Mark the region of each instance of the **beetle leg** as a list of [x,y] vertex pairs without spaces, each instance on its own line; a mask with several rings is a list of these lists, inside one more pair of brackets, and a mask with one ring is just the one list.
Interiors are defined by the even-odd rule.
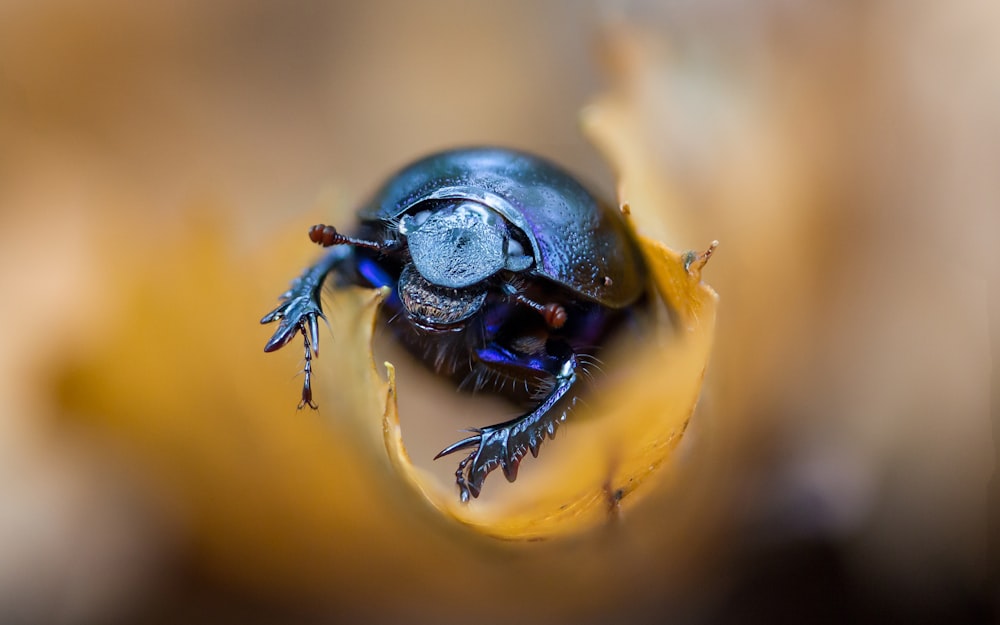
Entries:
[[323,284],[327,275],[351,255],[351,249],[345,246],[338,246],[333,248],[315,264],[309,267],[293,281],[289,289],[281,295],[282,303],[261,319],[261,324],[267,324],[278,320],[279,325],[265,347],[264,352],[273,352],[289,343],[297,334],[302,333],[305,349],[304,380],[300,408],[307,404],[315,410],[311,390],[312,358],[319,354],[318,318],[325,318],[322,308],[321,295]]
[[549,354],[517,354],[496,345],[478,351],[479,358],[485,363],[520,367],[553,375],[554,382],[539,405],[531,412],[506,422],[472,430],[473,435],[451,445],[437,454],[436,459],[463,449],[473,448],[472,452],[460,462],[456,475],[461,500],[466,503],[470,497],[478,497],[486,476],[496,468],[501,468],[507,480],[513,482],[516,478],[520,462],[529,451],[536,457],[540,446],[545,437],[554,438],[557,425],[565,420],[567,412],[576,398],[567,394],[576,380],[577,357],[571,350],[567,358],[558,358]]
[[[301,399],[298,405],[298,409],[301,409],[304,405],[308,405],[311,409],[315,410],[319,407],[313,402],[312,397],[311,379],[312,373],[312,352],[308,336],[303,329],[305,353],[304,357],[305,361],[303,372],[304,378]],[[317,332],[313,329],[313,336]]]

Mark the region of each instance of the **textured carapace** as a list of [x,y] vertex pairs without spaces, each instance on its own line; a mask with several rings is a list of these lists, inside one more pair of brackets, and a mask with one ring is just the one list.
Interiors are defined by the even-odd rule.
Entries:
[[317,319],[323,316],[320,295],[325,277],[333,272],[340,283],[390,288],[384,315],[402,343],[437,372],[478,388],[485,379],[512,379],[526,390],[515,397],[528,404],[529,411],[510,421],[474,430],[472,435],[444,449],[437,457],[463,450],[471,450],[459,464],[456,479],[462,501],[479,495],[485,477],[497,467],[513,482],[525,453],[537,454],[542,440],[553,435],[577,397],[573,390],[581,358],[589,357],[644,294],[646,272],[634,236],[620,213],[591,194],[569,174],[542,158],[496,147],[447,151],[416,161],[392,177],[359,212],[360,224],[354,236],[343,235],[330,225],[316,225],[308,232],[311,241],[332,249],[295,281],[280,305],[261,321],[281,323],[264,350],[271,351],[288,343],[297,334],[303,334],[306,358],[302,405],[312,405],[311,358],[318,353]]

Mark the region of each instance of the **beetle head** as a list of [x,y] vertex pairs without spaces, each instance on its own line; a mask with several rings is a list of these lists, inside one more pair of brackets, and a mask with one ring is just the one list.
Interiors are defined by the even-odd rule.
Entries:
[[511,228],[499,214],[484,205],[468,201],[449,201],[402,217],[399,226],[399,232],[405,236],[413,263],[421,275],[431,284],[456,289],[463,288],[482,282],[502,269],[521,272],[532,264],[533,258],[525,253],[523,246],[511,236]]
[[406,265],[399,279],[400,297],[412,321],[424,327],[440,330],[460,323],[478,311],[486,300],[486,280],[501,270],[522,271],[532,265],[534,259],[524,253],[524,246],[511,236],[511,227],[499,214],[484,205],[464,200],[450,200],[426,205],[422,209],[401,217],[398,232],[406,238],[412,263]]

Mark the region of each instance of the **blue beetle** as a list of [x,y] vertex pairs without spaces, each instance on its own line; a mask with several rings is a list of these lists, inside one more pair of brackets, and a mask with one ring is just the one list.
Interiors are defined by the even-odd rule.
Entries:
[[521,459],[530,451],[535,457],[546,435],[552,438],[575,398],[571,391],[581,362],[595,351],[615,325],[645,296],[646,272],[636,239],[618,211],[597,199],[564,170],[537,156],[500,148],[474,148],[441,152],[414,162],[392,177],[359,212],[360,227],[353,237],[321,224],[310,229],[310,239],[331,250],[293,282],[277,308],[263,317],[261,323],[280,322],[264,351],[278,350],[301,332],[305,347],[304,381],[301,404],[312,407],[311,358],[318,353],[318,319],[324,316],[320,296],[325,278],[334,272],[341,283],[391,288],[382,311],[398,338],[409,350],[438,372],[479,390],[498,380],[514,379],[514,390],[506,393],[531,405],[530,411],[509,421],[471,430],[472,435],[443,449],[434,459],[465,449],[472,450],[458,465],[456,480],[462,502],[479,495],[486,475],[499,466],[509,482],[515,480]]

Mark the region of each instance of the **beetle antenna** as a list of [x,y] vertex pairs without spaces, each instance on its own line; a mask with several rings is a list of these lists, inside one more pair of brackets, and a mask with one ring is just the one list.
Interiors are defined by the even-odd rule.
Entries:
[[324,247],[343,244],[370,249],[380,252],[384,252],[398,245],[398,242],[394,240],[385,240],[379,241],[362,239],[355,237],[342,234],[338,232],[334,226],[321,224],[318,224],[311,227],[309,231],[309,236],[310,240]]
[[564,307],[560,304],[554,302],[550,302],[543,304],[529,297],[519,290],[516,285],[508,284],[504,288],[505,292],[516,302],[532,309],[541,314],[548,326],[553,329],[559,329],[564,325],[567,319],[567,313]]

